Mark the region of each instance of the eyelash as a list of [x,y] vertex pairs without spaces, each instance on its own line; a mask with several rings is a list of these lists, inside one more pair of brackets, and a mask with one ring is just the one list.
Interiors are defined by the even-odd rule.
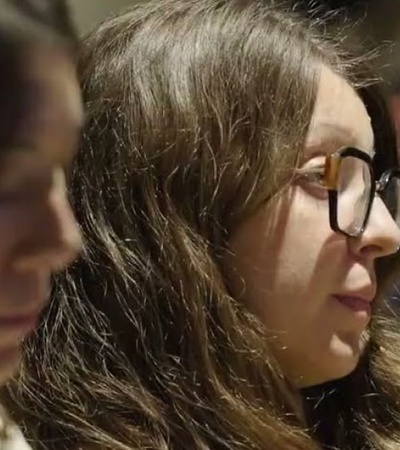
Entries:
[[323,200],[327,199],[328,192],[323,183],[324,179],[324,166],[314,166],[312,167],[300,169],[299,177],[303,182],[303,188],[308,194],[317,199]]
[[318,184],[321,185],[323,181],[324,175],[324,167],[320,166],[322,167],[313,167],[308,169],[304,169],[299,172],[300,177],[304,179],[305,181]]

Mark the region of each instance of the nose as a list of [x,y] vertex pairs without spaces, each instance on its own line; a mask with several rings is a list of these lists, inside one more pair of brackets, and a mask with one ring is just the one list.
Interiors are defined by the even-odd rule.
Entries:
[[351,240],[350,244],[355,252],[363,256],[371,256],[373,259],[391,255],[399,249],[400,243],[400,228],[393,219],[381,198],[375,195],[367,225],[363,234],[358,238]]
[[60,170],[55,170],[51,188],[43,201],[37,202],[37,206],[32,210],[28,236],[14,253],[13,266],[16,270],[25,271],[38,271],[55,272],[61,270],[71,263],[78,253],[81,247],[81,236],[73,213],[67,197],[64,173]]

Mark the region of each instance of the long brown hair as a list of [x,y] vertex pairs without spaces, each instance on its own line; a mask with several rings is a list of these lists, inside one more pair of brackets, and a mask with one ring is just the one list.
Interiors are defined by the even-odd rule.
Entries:
[[[252,0],[158,0],[106,21],[85,40],[78,65],[87,109],[86,131],[71,177],[71,191],[76,213],[85,237],[85,250],[79,261],[56,281],[52,302],[36,335],[27,342],[22,374],[8,390],[8,404],[36,449],[169,450],[289,450],[312,450],[330,444],[354,450],[363,436],[365,447],[389,450],[399,435],[399,383],[394,369],[400,368],[397,355],[388,350],[388,338],[377,323],[363,362],[356,374],[313,392],[296,393],[286,381],[270,351],[262,324],[231,295],[220,263],[230,231],[290,180],[304,143],[313,110],[321,63],[341,71],[334,51],[317,39],[309,28],[286,11]],[[322,412],[319,400],[329,387],[328,406]],[[387,401],[394,416],[389,419],[385,405]]]

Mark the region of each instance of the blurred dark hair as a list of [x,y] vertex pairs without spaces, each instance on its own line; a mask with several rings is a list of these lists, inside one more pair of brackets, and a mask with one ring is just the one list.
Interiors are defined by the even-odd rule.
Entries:
[[66,0],[0,0],[0,46],[10,46],[15,47],[15,44],[32,45],[33,41],[53,40],[76,41],[76,37],[66,2]]

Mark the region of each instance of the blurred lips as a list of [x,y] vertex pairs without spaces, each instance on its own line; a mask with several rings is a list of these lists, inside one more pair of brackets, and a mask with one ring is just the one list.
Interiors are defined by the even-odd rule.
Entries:
[[28,334],[34,330],[37,324],[39,315],[39,311],[10,316],[0,316],[0,334],[7,333],[23,337]]
[[[50,294],[50,276],[47,274],[36,273],[17,278],[16,280],[11,279],[11,288],[7,289],[7,284],[0,287],[0,294],[4,294],[0,299],[0,348],[4,342],[19,341],[32,332],[38,324],[40,313],[48,302]],[[20,288],[14,288],[14,286],[23,286]]]
[[30,307],[19,310],[10,311],[0,310],[0,348],[12,346],[19,346],[23,340],[35,330],[38,324],[40,315],[44,305],[42,302],[34,302],[35,307],[31,305]]

